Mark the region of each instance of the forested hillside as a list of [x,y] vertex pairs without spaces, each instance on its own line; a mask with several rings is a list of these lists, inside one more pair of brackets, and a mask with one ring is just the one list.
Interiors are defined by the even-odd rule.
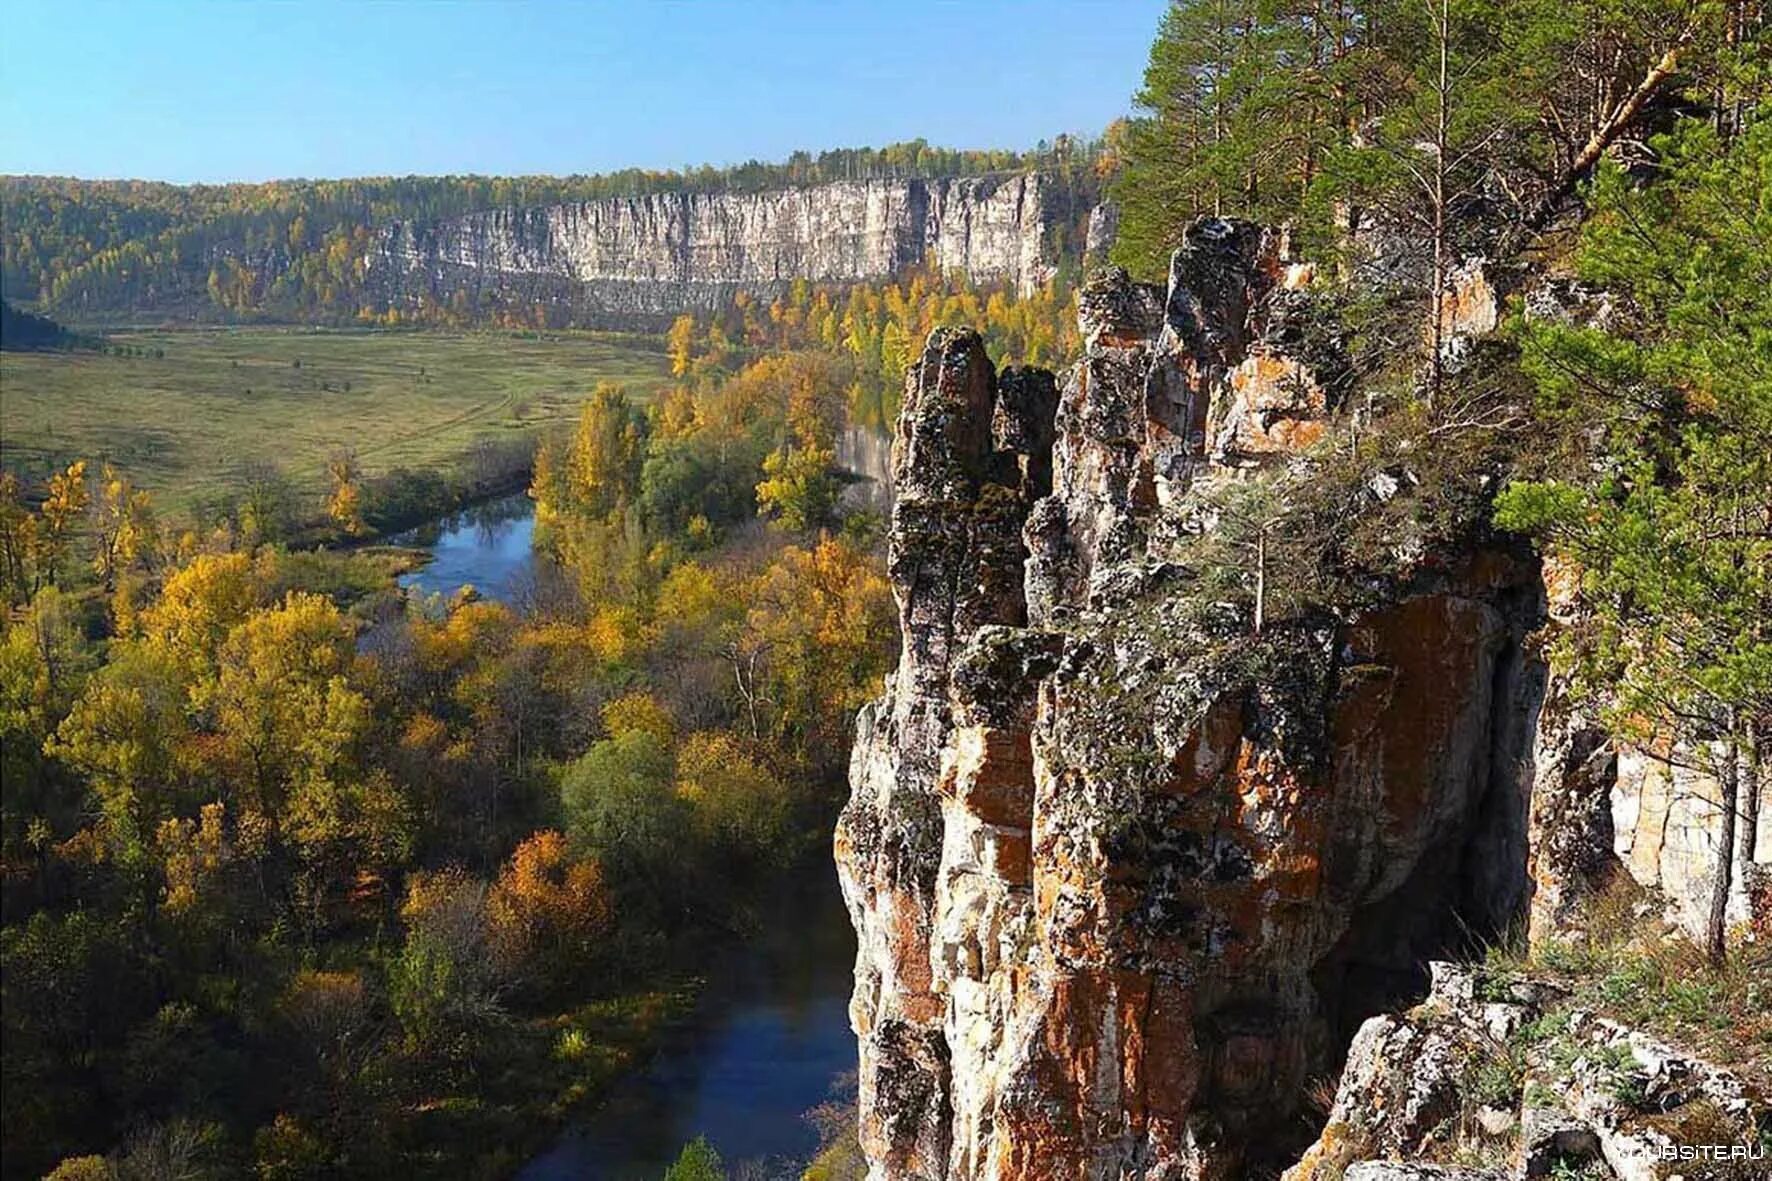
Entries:
[[3,288],[8,299],[90,318],[126,318],[133,312],[203,318],[254,318],[346,323],[383,310],[363,292],[364,264],[376,230],[398,221],[428,222],[465,213],[664,193],[750,192],[838,180],[959,176],[1038,170],[1093,193],[1104,144],[1063,136],[1028,152],[950,150],[915,141],[884,147],[797,153],[782,163],[658,172],[638,170],[580,177],[426,177],[275,181],[261,184],[192,185],[14,176],[0,181],[0,200],[5,203]]

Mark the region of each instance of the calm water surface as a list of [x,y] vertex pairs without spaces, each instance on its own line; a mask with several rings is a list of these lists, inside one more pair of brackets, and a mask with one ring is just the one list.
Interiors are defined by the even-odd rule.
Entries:
[[706,1135],[735,1177],[797,1178],[819,1143],[805,1113],[832,1096],[834,1086],[856,1069],[856,1044],[846,1017],[855,944],[832,874],[807,885],[803,896],[771,917],[768,932],[732,961],[710,965],[710,988],[694,1018],[669,1035],[648,1067],[619,1086],[609,1100],[518,1174],[520,1181],[658,1181],[687,1141]]
[[479,505],[391,538],[395,544],[427,549],[432,557],[425,565],[399,578],[400,586],[425,594],[438,594],[447,599],[464,586],[471,585],[484,597],[511,603],[533,585],[535,556],[533,546],[534,504],[526,495],[518,494]]
[[[804,1115],[833,1094],[833,1086],[856,1069],[856,1046],[846,1018],[855,945],[832,871],[803,878],[793,896],[764,917],[761,936],[708,964],[709,986],[695,1012],[665,1037],[651,1063],[616,1086],[604,1104],[577,1123],[518,1174],[521,1181],[657,1181],[689,1140],[705,1134],[736,1177],[795,1178],[817,1146],[817,1135]],[[401,544],[430,549],[431,561],[400,579],[403,587],[448,598],[466,584],[501,602],[519,600],[534,582],[533,504],[519,495],[469,510],[395,538]]]

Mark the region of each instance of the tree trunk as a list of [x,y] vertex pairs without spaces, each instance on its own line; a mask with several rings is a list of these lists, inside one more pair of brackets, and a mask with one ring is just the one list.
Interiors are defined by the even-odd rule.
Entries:
[[1741,811],[1741,829],[1737,862],[1743,875],[1751,873],[1758,858],[1757,837],[1760,816],[1761,796],[1765,780],[1764,747],[1766,735],[1759,726],[1750,723],[1746,735],[1746,751],[1745,796]]
[[1267,527],[1264,523],[1258,531],[1256,544],[1257,574],[1254,614],[1254,635],[1260,636],[1264,625],[1266,586],[1266,547]]
[[1594,132],[1559,180],[1541,199],[1527,217],[1525,224],[1528,229],[1539,229],[1549,222],[1562,202],[1598,162],[1607,149],[1626,131],[1632,127],[1648,102],[1677,70],[1679,52],[1691,35],[1689,28],[1669,47],[1649,70],[1630,95],[1626,97]]
[[1432,199],[1431,356],[1431,398],[1435,403],[1439,402],[1444,376],[1443,350],[1444,346],[1445,288],[1447,267],[1446,248],[1447,160],[1450,92],[1449,69],[1449,49],[1450,31],[1449,0],[1441,0],[1438,22],[1439,53],[1436,92],[1437,103],[1434,146],[1435,156]]
[[1717,846],[1717,865],[1714,873],[1710,906],[1706,929],[1706,956],[1713,967],[1723,967],[1726,957],[1727,909],[1731,888],[1740,774],[1739,739],[1739,724],[1732,718],[1718,774],[1721,814],[1721,826]]

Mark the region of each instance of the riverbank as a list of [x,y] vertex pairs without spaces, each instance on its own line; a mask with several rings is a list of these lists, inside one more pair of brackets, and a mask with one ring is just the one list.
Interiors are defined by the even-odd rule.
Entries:
[[447,602],[463,587],[471,586],[482,596],[513,604],[525,589],[533,587],[536,556],[533,546],[534,504],[520,489],[464,507],[418,528],[392,535],[384,544],[414,556],[415,561],[397,577],[397,584],[410,594],[437,595]]
[[518,1181],[657,1181],[689,1141],[703,1136],[732,1170],[751,1176],[798,1177],[822,1147],[819,1127],[808,1117],[853,1082],[856,1049],[847,1015],[855,948],[853,934],[829,863],[816,856],[784,878],[758,910],[756,931],[722,940],[709,958],[704,947],[697,956],[709,980],[693,1008],[658,1028],[655,1053],[638,1070],[608,1088],[605,1099],[517,1173]]
[[409,1157],[442,1174],[537,1181],[658,1181],[688,1141],[704,1136],[729,1165],[760,1177],[798,1177],[823,1146],[813,1112],[852,1084],[856,1048],[846,1018],[855,945],[834,877],[817,856],[785,875],[757,911],[759,926],[749,934],[681,931],[642,983],[636,981],[552,1013],[513,1015],[494,1036],[478,1086],[436,1090],[417,1103]]

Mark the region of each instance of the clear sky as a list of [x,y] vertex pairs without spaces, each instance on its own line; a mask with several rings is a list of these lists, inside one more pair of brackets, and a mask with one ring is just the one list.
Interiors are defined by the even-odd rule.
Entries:
[[0,172],[194,181],[448,173],[553,174],[779,159],[795,149],[872,145],[919,137],[945,146],[1024,148],[1063,131],[1094,133],[1129,108],[1163,0],[886,0],[667,2],[660,0],[418,0],[347,2],[0,0]]

